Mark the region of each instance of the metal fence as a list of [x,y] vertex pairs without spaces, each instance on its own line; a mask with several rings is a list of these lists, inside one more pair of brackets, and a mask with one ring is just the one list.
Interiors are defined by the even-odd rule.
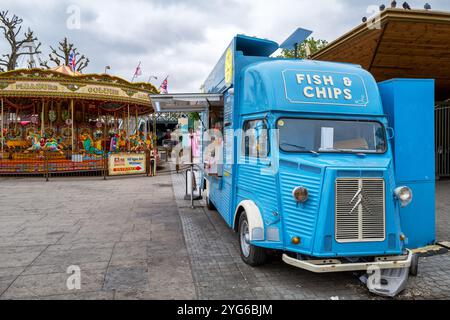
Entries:
[[[45,150],[38,152],[31,153],[15,152],[11,150],[0,152],[0,176],[27,176],[42,177],[48,180],[52,177],[75,176],[96,176],[104,178],[111,176],[119,177],[124,176],[140,175],[145,176],[152,176],[156,175],[157,160],[149,151],[138,153],[105,153],[97,155],[88,155],[77,152],[67,151],[60,151],[54,152]],[[138,161],[137,164],[133,164],[133,160]]]
[[438,178],[450,177],[450,105],[440,105],[436,107],[435,125],[436,131],[436,169]]

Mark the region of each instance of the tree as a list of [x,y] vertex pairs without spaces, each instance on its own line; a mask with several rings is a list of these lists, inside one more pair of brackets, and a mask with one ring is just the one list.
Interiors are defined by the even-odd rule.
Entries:
[[40,43],[30,52],[21,52],[20,50],[25,44],[37,41],[37,37],[34,37],[34,33],[29,29],[24,35],[24,39],[19,39],[19,34],[21,33],[23,20],[14,14],[11,18],[9,15],[9,11],[2,11],[0,14],[0,29],[3,31],[5,39],[7,40],[10,46],[10,53],[2,55],[2,58],[0,58],[0,67],[2,70],[13,71],[17,66],[17,62],[19,57],[25,55],[32,55],[42,53],[39,50],[41,43]]
[[73,52],[75,59],[76,57],[75,71],[82,72],[89,64],[90,60],[86,56],[79,53],[77,48],[75,48],[73,43],[70,43],[68,39],[64,37],[63,41],[59,42],[59,45],[57,49],[54,49],[51,45],[50,48],[52,52],[49,55],[50,61],[46,61],[41,64],[44,67],[50,69],[49,62],[55,63],[55,66],[65,65],[68,66],[69,64],[69,58],[71,53]]
[[189,113],[188,118],[193,122],[200,121],[201,117],[200,118],[200,113],[196,112],[191,112],[193,113]]
[[[315,37],[310,37],[312,38],[307,39],[302,43],[298,46],[298,58],[302,59],[309,58],[307,52],[307,44],[309,47],[311,56],[312,55],[319,51],[328,45],[328,41],[320,39],[317,40],[313,38]],[[295,51],[294,49],[290,50],[283,49],[280,57],[289,58],[295,58]]]

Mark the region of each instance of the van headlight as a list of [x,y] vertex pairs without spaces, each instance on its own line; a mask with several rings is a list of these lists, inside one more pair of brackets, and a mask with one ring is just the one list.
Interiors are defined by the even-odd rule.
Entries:
[[297,202],[302,203],[306,202],[308,199],[308,189],[304,187],[300,186],[301,187],[297,187],[293,190],[292,194],[294,198]]
[[395,198],[399,200],[402,207],[404,207],[408,206],[411,202],[413,198],[413,194],[412,190],[409,187],[403,186],[395,189],[394,194],[395,194]]

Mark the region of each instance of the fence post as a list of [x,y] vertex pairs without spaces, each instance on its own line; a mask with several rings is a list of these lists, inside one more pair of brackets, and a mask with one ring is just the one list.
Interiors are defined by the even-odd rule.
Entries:
[[150,151],[147,149],[145,149],[146,165],[146,174],[148,178],[150,175],[151,169],[152,171],[151,166]]
[[49,180],[49,168],[48,155],[48,151],[44,149],[44,176],[47,183]]
[[154,156],[153,159],[150,160],[152,165],[152,176],[155,177],[156,177],[157,173],[157,163],[156,156]]
[[107,179],[108,165],[108,155],[105,150],[105,152],[103,154],[103,178],[106,182]]

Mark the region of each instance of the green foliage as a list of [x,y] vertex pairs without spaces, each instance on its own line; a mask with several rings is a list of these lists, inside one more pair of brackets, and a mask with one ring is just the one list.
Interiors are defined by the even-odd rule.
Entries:
[[200,119],[200,114],[197,112],[192,112],[194,113],[190,113],[188,117],[189,117],[189,120],[195,122],[195,121],[199,121]]
[[[298,46],[298,58],[303,59],[308,58],[306,46],[308,44],[312,55],[317,52],[319,51],[328,45],[328,41],[321,39],[314,39],[314,37],[312,37],[307,39],[302,43]],[[295,50],[286,50],[284,49],[279,57],[286,58],[295,58]]]

